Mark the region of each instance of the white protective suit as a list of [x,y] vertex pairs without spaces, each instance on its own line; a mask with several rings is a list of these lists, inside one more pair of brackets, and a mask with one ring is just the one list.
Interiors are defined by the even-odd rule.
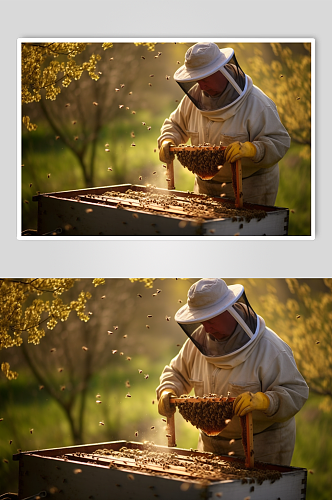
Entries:
[[[194,388],[196,397],[211,393],[226,396],[235,397],[247,391],[254,392],[263,392],[270,398],[270,405],[267,412],[253,411],[254,447],[256,460],[284,465],[290,465],[295,443],[295,421],[294,416],[301,408],[308,397],[308,386],[298,370],[290,347],[276,334],[266,326],[263,318],[259,317],[260,325],[258,332],[249,340],[241,326],[237,326],[233,334],[217,348],[229,354],[209,356],[203,355],[190,339],[186,341],[179,353],[163,371],[157,391],[158,400],[163,389],[172,389],[177,395],[188,394]],[[240,417],[234,416],[226,428],[217,437],[210,437],[200,431],[198,449],[204,451],[227,455],[232,450],[236,456],[244,457],[241,436]],[[212,337],[206,334],[202,325],[202,332],[207,338],[207,342],[213,342]],[[233,438],[236,442],[230,446],[229,442]]]
[[[210,111],[198,109],[186,95],[182,100],[177,108],[163,124],[158,142],[159,148],[163,140],[170,139],[175,145],[186,144],[190,137],[192,146],[207,143],[226,146],[236,141],[244,142],[249,141],[253,143],[257,149],[256,155],[253,159],[241,158],[243,177],[243,198],[245,202],[274,206],[277,194],[279,181],[279,169],[278,162],[286,153],[290,146],[290,138],[286,130],[280,121],[276,106],[272,100],[257,87],[253,83],[251,78],[247,75],[248,84],[246,92],[239,97],[229,82],[222,95],[224,106],[219,109]],[[212,180],[204,181],[196,176],[194,192],[218,196],[223,193],[228,197],[234,198],[231,179],[231,165],[227,162]],[[216,99],[205,95],[205,99]],[[226,186],[220,187],[225,182]],[[218,106],[223,104],[219,101]]]

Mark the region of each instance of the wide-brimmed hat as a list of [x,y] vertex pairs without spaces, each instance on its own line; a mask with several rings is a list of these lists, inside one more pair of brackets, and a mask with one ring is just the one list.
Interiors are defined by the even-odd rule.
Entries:
[[187,303],[179,309],[175,315],[175,320],[179,323],[183,324],[201,322],[212,318],[220,314],[226,310],[239,299],[243,293],[244,289],[243,285],[237,284],[228,286],[221,278],[211,278],[209,279],[202,279],[193,284],[188,291],[188,298]]
[[185,55],[185,61],[183,66],[181,66],[175,73],[173,78],[177,81],[193,81],[202,79],[217,72],[219,68],[220,68],[230,61],[234,54],[234,50],[231,48],[226,48],[220,49],[214,42],[202,42],[194,45],[188,49]]

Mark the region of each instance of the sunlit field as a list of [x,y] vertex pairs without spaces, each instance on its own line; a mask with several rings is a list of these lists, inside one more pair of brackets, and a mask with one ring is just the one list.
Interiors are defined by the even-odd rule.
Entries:
[[[97,66],[101,71],[100,79],[96,81],[90,79],[86,74],[63,89],[54,101],[45,100],[42,92],[42,101],[35,103],[25,104],[22,111],[38,126],[34,132],[22,127],[22,154],[20,170],[22,189],[22,230],[37,228],[37,202],[32,202],[32,196],[41,193],[122,184],[149,185],[166,188],[166,170],[159,160],[157,142],[161,126],[183,97],[182,91],[173,78],[174,72],[183,62],[185,52],[192,43],[180,44],[157,44],[154,51],[131,44],[120,44],[104,51],[98,43],[88,47],[86,56],[94,51],[102,57]],[[297,69],[302,75],[308,71],[307,54],[303,44],[286,44],[284,50],[288,50],[293,61],[293,74],[285,62],[285,57],[280,53],[274,52],[269,44],[233,44],[240,64],[257,86],[276,102],[281,119],[292,139],[291,148],[280,162],[280,184],[276,205],[292,210],[290,214],[289,235],[310,235],[311,191],[310,130],[310,74],[304,87],[298,79]],[[177,190],[192,191],[194,184],[194,175],[175,160],[175,186]],[[84,52],[77,59],[84,61]]]
[[[11,459],[16,450],[32,450],[120,440],[131,441],[150,441],[167,446],[165,424],[158,413],[155,389],[164,366],[177,354],[186,337],[173,318],[176,311],[185,302],[188,288],[196,279],[179,280],[173,279],[155,280],[150,288],[146,288],[144,283],[132,283],[127,279],[108,279],[105,284],[95,289],[89,279],[82,279],[69,291],[63,295],[63,300],[74,300],[80,290],[90,291],[93,297],[88,300],[87,310],[92,314],[88,322],[81,322],[74,315],[51,331],[47,330],[39,345],[28,344],[26,334],[22,334],[23,346],[0,350],[0,363],[9,362],[11,369],[18,372],[17,380],[7,380],[2,372],[0,378],[0,494],[10,491],[17,491],[18,477],[18,464]],[[332,484],[330,475],[332,450],[330,398],[317,394],[320,386],[327,383],[329,375],[330,330],[325,327],[331,302],[331,292],[321,279],[301,280],[287,284],[284,279],[226,279],[227,284],[242,282],[253,309],[264,318],[269,326],[291,346],[300,370],[307,380],[311,391],[309,399],[296,416],[297,430],[295,451],[291,465],[308,469],[308,500],[328,499]],[[197,447],[198,431],[176,413],[176,439],[178,447],[189,449]],[[311,367],[320,366],[319,381]],[[74,405],[67,414],[69,401]],[[103,403],[96,404],[97,399]]]

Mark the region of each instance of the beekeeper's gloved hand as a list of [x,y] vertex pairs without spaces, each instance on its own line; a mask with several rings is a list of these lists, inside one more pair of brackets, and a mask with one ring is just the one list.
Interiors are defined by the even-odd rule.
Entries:
[[174,153],[169,150],[170,145],[174,145],[170,139],[165,139],[161,144],[159,154],[159,158],[161,162],[169,163],[173,160],[175,156]]
[[176,409],[175,403],[171,404],[170,401],[170,396],[174,396],[177,397],[177,396],[174,391],[170,389],[166,389],[161,392],[160,398],[158,404],[158,413],[167,417],[170,417],[175,413]]
[[227,146],[225,153],[225,158],[228,163],[234,162],[242,158],[253,158],[256,154],[257,150],[254,144],[250,142],[246,142],[242,143],[237,141]]
[[249,392],[245,392],[236,398],[233,404],[233,408],[234,414],[240,417],[245,415],[250,412],[256,410],[265,411],[269,408],[270,400],[268,396],[261,392],[253,393]]

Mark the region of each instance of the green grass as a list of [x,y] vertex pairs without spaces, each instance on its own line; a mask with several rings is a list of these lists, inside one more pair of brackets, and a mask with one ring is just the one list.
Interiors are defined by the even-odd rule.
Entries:
[[278,195],[276,201],[276,206],[289,208],[291,210],[289,224],[289,235],[306,236],[311,235],[311,164],[310,159],[304,158],[301,155],[304,150],[303,146],[294,143],[283,159],[279,162],[280,170],[280,181]]
[[[89,382],[85,423],[84,443],[94,443],[119,440],[134,441],[151,441],[161,445],[167,445],[165,425],[157,411],[155,391],[163,365],[163,361],[152,362],[148,356],[137,356],[127,365],[122,364],[103,370]],[[2,381],[0,385],[1,412],[0,433],[0,494],[10,491],[18,491],[18,463],[12,461],[12,455],[17,449],[32,450],[73,445],[68,424],[61,409],[37,384],[28,372],[22,368],[18,379],[10,382]],[[291,466],[306,468],[314,473],[308,473],[307,500],[329,500],[332,486],[331,472],[332,466],[332,415],[319,409],[320,398],[312,394],[302,410],[296,415],[297,427],[296,445]],[[176,440],[179,448],[197,448],[198,430],[183,420],[177,411],[176,418]],[[95,404],[97,393],[101,395],[102,405]],[[170,354],[163,352],[163,359],[168,358]],[[126,380],[130,381],[130,388],[126,388]],[[143,374],[138,374],[138,368],[143,369]],[[131,394],[131,398],[126,398],[127,391]],[[149,379],[144,378],[145,373],[149,373]],[[10,463],[4,463],[2,459],[7,459]],[[104,425],[99,425],[102,420]]]
[[[166,188],[166,170],[158,159],[157,140],[165,115],[154,115],[146,110],[137,112],[134,127],[132,120],[126,117],[115,125],[106,127],[101,131],[98,139],[95,164],[95,186],[110,186],[124,183],[150,185]],[[46,125],[41,124],[35,132],[23,132],[22,185],[22,229],[37,229],[37,203],[32,201],[32,196],[39,192],[48,192],[86,188],[82,173],[77,159],[61,140],[56,140],[54,135]],[[303,146],[292,144],[290,150],[280,162],[280,183],[276,206],[289,208],[294,212],[290,212],[289,235],[310,235],[311,188],[310,175],[310,159],[302,158]],[[175,165],[175,185],[177,190],[192,191],[194,186],[194,176],[176,160]],[[110,144],[110,153],[105,153],[105,144]],[[131,137],[131,131],[135,131],[135,138]],[[144,120],[147,126],[141,125]],[[151,130],[146,129],[149,124]],[[130,146],[134,142],[136,146]]]

